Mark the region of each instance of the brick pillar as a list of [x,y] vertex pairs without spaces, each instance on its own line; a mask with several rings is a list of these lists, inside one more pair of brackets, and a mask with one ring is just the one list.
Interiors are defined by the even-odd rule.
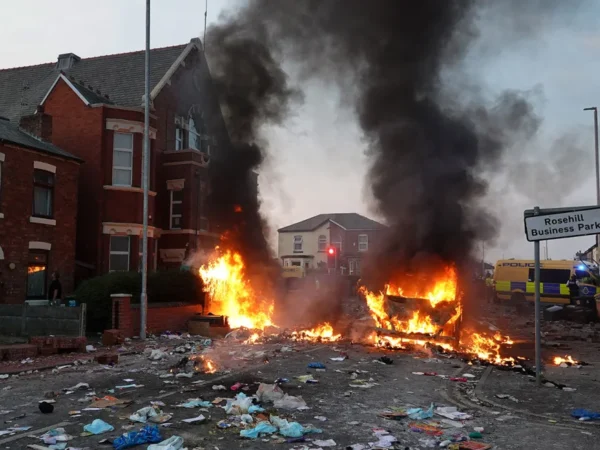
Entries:
[[113,329],[118,329],[124,337],[133,337],[133,326],[131,306],[131,294],[113,294],[111,295],[113,307],[112,323]]

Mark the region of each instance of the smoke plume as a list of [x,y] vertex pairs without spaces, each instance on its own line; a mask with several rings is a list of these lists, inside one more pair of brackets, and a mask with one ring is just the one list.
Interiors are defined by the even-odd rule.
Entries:
[[[398,270],[411,270],[425,258],[460,264],[469,261],[475,242],[494,239],[498,229],[497,217],[479,206],[488,189],[483,174],[497,166],[505,149],[525,141],[537,131],[540,122],[526,92],[503,92],[492,100],[444,84],[450,79],[463,77],[461,68],[479,34],[478,19],[498,2],[467,0],[424,0],[411,2],[394,0],[249,0],[245,7],[209,33],[210,62],[221,89],[235,144],[217,180],[225,190],[219,197],[222,213],[237,227],[232,207],[244,200],[243,222],[245,230],[256,238],[256,251],[265,241],[258,235],[264,224],[259,218],[257,206],[247,193],[252,171],[260,164],[263,156],[256,142],[257,129],[264,124],[282,121],[289,112],[294,91],[286,84],[286,78],[276,57],[284,55],[299,65],[302,77],[317,77],[341,87],[347,95],[344,104],[352,106],[369,147],[370,164],[368,175],[374,210],[384,217],[389,227],[389,233],[377,255],[377,275],[387,280]],[[527,2],[526,15],[539,18],[531,31],[523,26],[520,2],[510,0],[495,8],[501,12],[505,30],[501,46],[528,36],[546,23],[547,13],[562,2]],[[464,80],[459,86],[477,86],[476,81]],[[493,54],[493,46],[484,50]]]

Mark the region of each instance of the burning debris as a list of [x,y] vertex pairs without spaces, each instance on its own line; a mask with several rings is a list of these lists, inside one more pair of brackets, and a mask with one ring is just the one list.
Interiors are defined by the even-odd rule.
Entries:
[[563,356],[565,357],[561,357],[557,356],[553,358],[553,364],[564,368],[573,366],[579,368],[582,366],[588,365],[586,362],[574,360],[571,356],[567,355]]
[[322,342],[334,342],[339,340],[342,338],[341,334],[335,334],[332,326],[328,323],[325,323],[322,325],[309,330],[295,331],[291,333],[291,339],[299,341]]

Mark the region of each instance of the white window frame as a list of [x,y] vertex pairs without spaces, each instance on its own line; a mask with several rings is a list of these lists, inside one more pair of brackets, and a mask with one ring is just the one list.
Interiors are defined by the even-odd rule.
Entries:
[[[188,146],[193,149],[200,151],[201,147],[202,136],[198,132],[195,121],[191,115],[188,118]],[[197,141],[198,145],[193,145],[192,142]],[[192,134],[195,138],[197,139],[192,139]]]
[[320,235],[318,238],[318,251],[321,252],[326,252],[327,248],[327,237],[324,235]]
[[[294,235],[293,240],[293,253],[302,253],[303,251],[303,239],[302,235]],[[299,247],[297,250],[296,246],[298,243]]]
[[182,219],[182,214],[175,214],[173,213],[173,209],[174,205],[180,204],[183,205],[183,200],[174,200],[174,192],[184,191],[182,190],[175,190],[175,189],[170,191],[170,214],[169,229],[175,230],[182,229],[182,227],[181,226],[177,227],[173,227],[173,218],[177,218]]
[[[359,234],[358,237],[358,251],[360,252],[364,252],[368,251],[368,235],[366,234]],[[364,242],[361,242],[361,238],[365,238]]]
[[183,150],[184,148],[184,129],[179,126],[177,126],[175,132],[175,149],[176,151]]
[[[120,186],[131,187],[133,179],[133,157],[134,137],[134,133],[125,133],[115,132],[113,138],[113,156],[112,179],[112,186]],[[122,166],[116,166],[115,163],[115,155],[114,157],[116,151],[129,153],[131,162],[130,167]],[[116,147],[115,143],[117,135],[131,135],[131,148],[126,148]],[[129,184],[119,184],[115,182],[115,170],[125,171],[129,171]]]
[[[109,239],[109,273],[117,270],[112,269],[110,265],[111,264],[111,260],[110,256],[115,255],[127,255],[127,270],[124,271],[129,271],[130,267],[131,251],[131,236],[127,235],[111,235]],[[113,237],[126,237],[128,244],[128,251],[112,251],[111,241]]]

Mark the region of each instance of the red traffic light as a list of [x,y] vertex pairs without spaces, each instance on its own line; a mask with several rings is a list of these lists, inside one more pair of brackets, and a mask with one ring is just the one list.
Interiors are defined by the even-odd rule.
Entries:
[[328,252],[330,255],[334,255],[335,253],[335,248],[331,247],[328,250]]

